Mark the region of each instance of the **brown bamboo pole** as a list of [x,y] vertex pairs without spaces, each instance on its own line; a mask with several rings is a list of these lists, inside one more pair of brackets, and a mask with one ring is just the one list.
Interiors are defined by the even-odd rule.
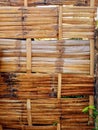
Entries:
[[[90,75],[94,77],[94,39],[90,39]],[[94,97],[95,96],[91,95],[89,97],[89,105],[92,106],[94,105]],[[94,7],[95,1],[96,0],[90,0],[90,7]],[[93,110],[91,109],[89,109],[89,115],[93,115]],[[91,124],[93,120],[92,117],[89,117],[89,121]]]
[[27,99],[27,117],[28,125],[31,126],[32,126],[32,122],[31,109],[31,103],[30,99]]

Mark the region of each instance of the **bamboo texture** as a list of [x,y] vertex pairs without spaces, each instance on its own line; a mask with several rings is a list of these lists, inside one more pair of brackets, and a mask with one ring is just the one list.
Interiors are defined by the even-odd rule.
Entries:
[[[0,94],[0,98],[4,98],[9,99],[7,98],[18,99],[37,99],[52,98],[52,97],[56,98],[58,95],[57,96],[58,90],[57,92],[58,80],[58,74],[22,74],[6,73],[4,74],[0,74],[1,78],[0,79],[0,87],[1,85]],[[84,95],[86,96],[95,94],[94,93],[94,78],[91,76],[68,74],[62,74],[62,78],[61,91],[60,89],[61,93],[58,98],[63,96],[71,96],[69,95],[75,96],[79,96]],[[53,87],[55,91],[52,91]],[[7,81],[6,79],[7,77]]]
[[[91,130],[94,126],[92,119],[88,114],[83,114],[82,110],[89,105],[93,105],[94,85],[94,62],[93,64],[94,56],[94,38],[95,22],[94,20],[96,11],[96,7],[98,4],[98,0],[71,0],[20,0],[0,0],[0,123],[4,130],[71,130]],[[89,110],[89,114],[92,115],[92,110]],[[92,120],[92,124],[88,123]],[[46,6],[48,5],[54,5],[52,6]]]
[[[54,130],[56,129],[56,126],[52,126],[54,124],[52,123],[57,123],[59,119],[60,114],[60,110],[62,114],[61,124],[61,128],[64,129],[69,127],[68,123],[69,124],[73,127],[77,129],[81,126],[80,129],[81,130],[84,128],[90,129],[93,126],[86,126],[86,122],[88,121],[88,115],[82,113],[82,109],[89,104],[89,102],[88,98],[76,98],[78,99],[71,98],[73,99],[68,98],[67,100],[65,99],[57,100],[59,99],[49,99],[31,100],[31,106],[32,120],[33,118],[32,123],[36,125],[34,128],[34,126],[27,126],[27,119],[26,100],[0,100],[0,120],[3,125],[4,125],[4,129],[12,129],[16,128],[19,129],[22,127],[26,128],[26,130],[31,130],[30,127],[38,130],[38,128],[42,130],[50,130],[51,128]],[[75,119],[79,124],[80,124],[79,126],[76,122],[75,124]],[[36,127],[39,123],[40,124],[41,125],[36,128]],[[61,104],[61,107],[59,107],[59,104]],[[64,121],[66,118],[66,123]],[[41,126],[42,123],[44,126]],[[6,107],[4,107],[5,105],[6,103]],[[70,115],[68,114],[69,112],[70,114]],[[67,125],[65,124],[67,123]]]
[[[67,40],[61,41],[63,40],[57,41],[53,40],[49,41],[32,41],[31,45],[32,49],[31,57],[32,55],[32,61],[30,60],[28,61],[31,61],[31,66],[32,72],[43,72],[52,73],[56,72],[67,73],[89,74],[90,68],[90,44],[89,40]],[[1,47],[0,55],[1,59],[0,60],[0,72],[26,72],[27,68],[26,67],[27,63],[26,48],[26,41],[17,40],[1,39],[0,40],[0,49]],[[29,65],[30,67],[30,62]],[[29,52],[30,54],[30,51]]]
[[15,7],[0,7],[0,38],[58,38],[58,30],[59,26],[62,28],[63,38],[94,38],[94,29],[95,25],[94,23],[95,11],[96,9],[92,7],[63,7],[62,14],[62,25],[59,25],[58,23],[58,16],[59,8],[57,7]]

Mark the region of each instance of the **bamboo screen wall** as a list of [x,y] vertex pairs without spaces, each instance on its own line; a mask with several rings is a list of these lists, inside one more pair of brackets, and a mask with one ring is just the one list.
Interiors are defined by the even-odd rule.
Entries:
[[98,3],[98,0],[71,0],[73,1],[67,0],[20,0],[0,0],[0,124],[3,130],[9,130],[90,130],[94,127],[94,123],[92,119],[89,115],[93,114],[91,109],[88,114],[84,114],[82,111],[86,106],[94,104],[94,42],[94,36],[96,7]]

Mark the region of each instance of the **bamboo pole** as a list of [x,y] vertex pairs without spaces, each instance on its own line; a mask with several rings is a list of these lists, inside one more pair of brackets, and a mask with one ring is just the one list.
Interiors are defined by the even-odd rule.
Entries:
[[32,122],[31,109],[31,103],[30,99],[27,99],[27,117],[28,125],[31,126],[32,126]]
[[[58,36],[58,40],[62,40],[62,34],[63,36],[62,31],[62,20],[63,6],[61,4],[59,7],[59,25]],[[58,73],[58,92],[57,96],[59,100],[61,97],[61,93],[62,79],[62,74],[60,73]],[[57,130],[60,130],[61,128],[60,121],[59,119],[59,123],[57,125]]]

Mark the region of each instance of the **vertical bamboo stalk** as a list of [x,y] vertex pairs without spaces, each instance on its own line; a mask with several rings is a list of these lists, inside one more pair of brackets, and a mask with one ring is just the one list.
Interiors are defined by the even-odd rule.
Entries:
[[31,53],[32,49],[32,42],[30,38],[29,38],[27,39],[26,40],[26,44],[27,58],[27,63],[26,61],[27,69],[27,73],[31,73],[32,71],[32,56],[31,55],[32,51]]
[[28,0],[24,0],[24,6],[27,7],[28,5]]
[[27,117],[28,125],[31,126],[32,126],[32,122],[31,109],[31,103],[30,99],[27,99]]
[[[58,36],[58,40],[62,40],[63,33],[62,30],[62,16],[63,10],[63,6],[60,5],[59,8],[59,25]],[[61,97],[61,93],[62,79],[62,74],[60,73],[58,73],[58,94],[57,95],[59,96],[57,96],[59,100]],[[57,130],[60,130],[61,128],[60,121],[59,119],[59,123],[57,125]]]

